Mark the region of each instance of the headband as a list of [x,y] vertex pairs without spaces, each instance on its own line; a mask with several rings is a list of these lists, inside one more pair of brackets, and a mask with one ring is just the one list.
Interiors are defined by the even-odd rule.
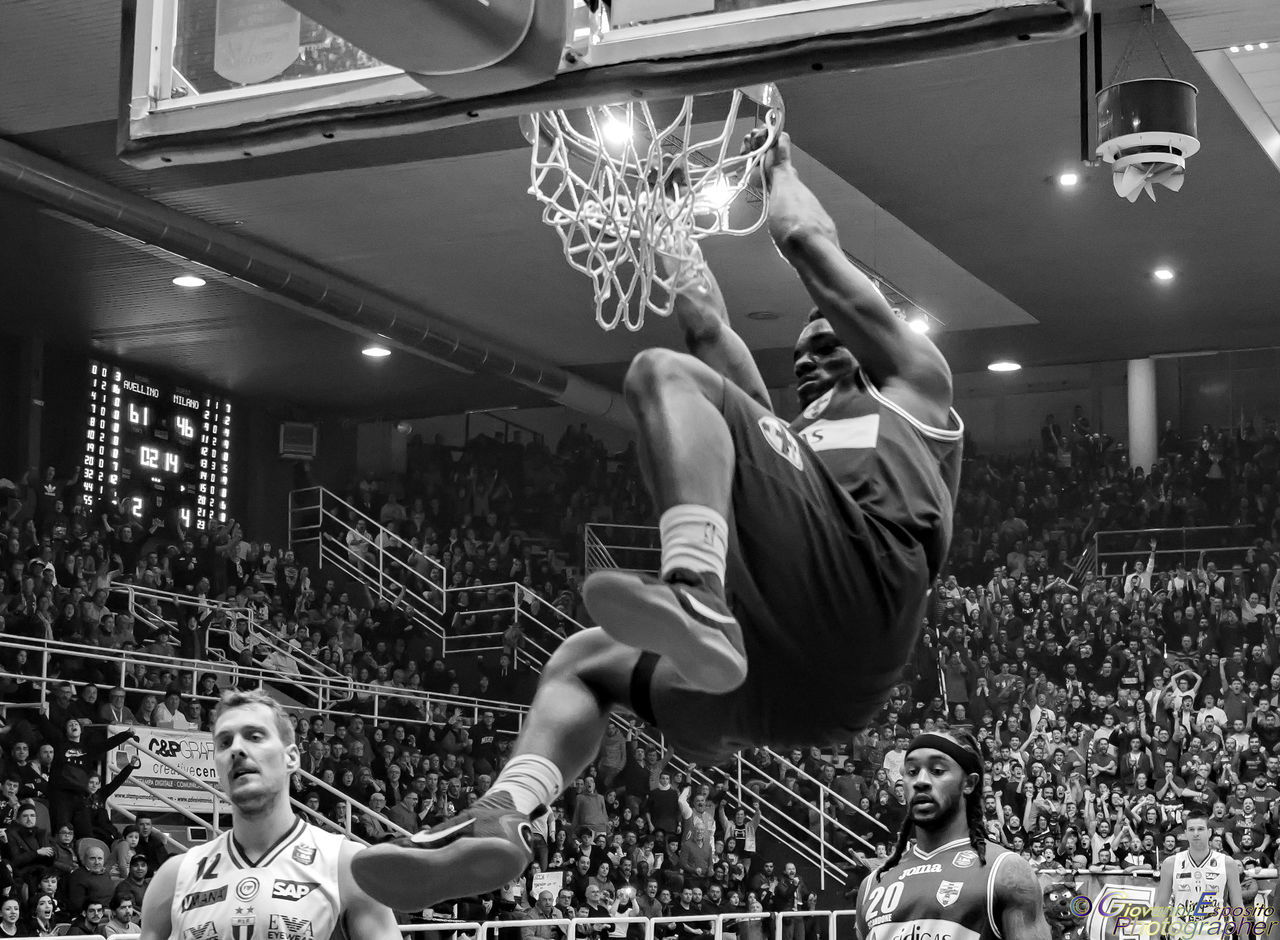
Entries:
[[906,753],[908,754],[918,749],[929,748],[939,751],[950,757],[967,773],[977,773],[981,779],[983,775],[983,766],[980,757],[967,747],[949,737],[931,732],[925,732],[916,736],[909,744]]

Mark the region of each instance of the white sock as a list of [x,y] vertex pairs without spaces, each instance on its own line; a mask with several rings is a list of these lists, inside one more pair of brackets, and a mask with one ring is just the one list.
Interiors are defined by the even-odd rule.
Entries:
[[558,767],[548,759],[534,754],[523,754],[512,758],[501,771],[491,790],[505,792],[510,796],[518,811],[527,815],[532,813],[539,807],[549,807],[564,789],[563,776]]
[[661,576],[665,579],[673,569],[684,568],[695,572],[714,574],[723,585],[725,576],[728,530],[726,519],[714,510],[698,504],[681,504],[670,508],[662,514],[659,524],[662,550],[661,561]]

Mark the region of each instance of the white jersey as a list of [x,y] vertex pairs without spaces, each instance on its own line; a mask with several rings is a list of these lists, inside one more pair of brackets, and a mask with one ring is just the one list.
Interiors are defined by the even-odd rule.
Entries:
[[172,940],[329,940],[339,926],[342,904],[339,888],[339,859],[344,836],[328,832],[297,819],[291,829],[256,862],[250,862],[229,830],[211,842],[192,849],[181,856],[171,911]]
[[1221,937],[1223,933],[1223,911],[1227,904],[1228,855],[1211,850],[1199,864],[1193,861],[1188,850],[1177,852],[1173,860],[1171,905],[1173,922],[1184,926],[1188,931],[1179,931],[1179,937],[1213,936]]

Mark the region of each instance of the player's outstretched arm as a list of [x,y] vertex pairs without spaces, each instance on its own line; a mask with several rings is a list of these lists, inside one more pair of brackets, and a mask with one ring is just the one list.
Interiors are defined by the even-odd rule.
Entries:
[[141,914],[140,940],[169,940],[172,934],[171,914],[181,856],[174,856],[162,864],[148,885],[144,895]]
[[401,934],[394,915],[391,909],[374,901],[358,886],[351,873],[351,858],[364,847],[354,842],[343,842],[339,866],[339,887],[348,940],[396,940]]
[[836,225],[807,186],[801,181],[791,161],[789,135],[782,133],[773,149],[766,155],[764,170],[770,197],[768,225],[776,246],[797,274],[838,337],[847,343],[871,381],[918,419],[937,428],[946,426],[952,399],[951,371],[942,355],[927,338],[912,331],[894,312],[874,284],[841,252]]
[[[689,352],[735,384],[771,412],[772,408],[765,384],[753,357],[745,342],[731,327],[723,295],[715,277],[695,244],[693,250],[698,254],[699,268],[695,281],[677,293],[674,310]],[[671,277],[676,273],[676,262],[659,251],[656,258],[664,276]]]
[[1043,890],[1037,877],[1030,864],[1019,856],[1009,856],[1001,863],[996,875],[995,894],[1001,913],[1001,932],[1004,937],[1020,940],[1052,940],[1052,934],[1043,911]]

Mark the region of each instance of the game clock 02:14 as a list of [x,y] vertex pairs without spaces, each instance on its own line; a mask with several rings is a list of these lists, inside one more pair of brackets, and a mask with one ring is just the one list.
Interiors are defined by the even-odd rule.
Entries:
[[146,530],[212,528],[227,518],[232,404],[223,397],[154,379],[101,361],[92,361],[83,480],[90,501],[101,509],[110,507]]

